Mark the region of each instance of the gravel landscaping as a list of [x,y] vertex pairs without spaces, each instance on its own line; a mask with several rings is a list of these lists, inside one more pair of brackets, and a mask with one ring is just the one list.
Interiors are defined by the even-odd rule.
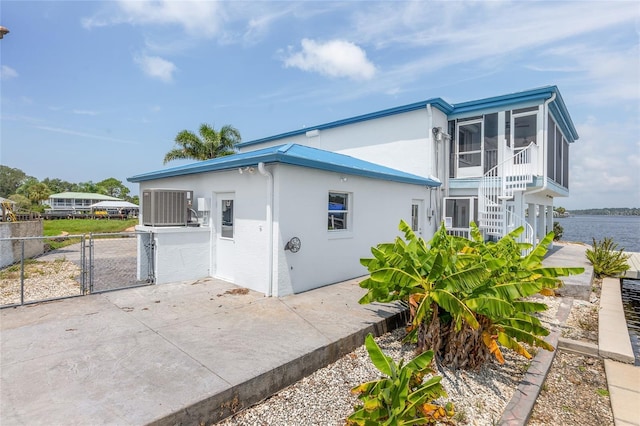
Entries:
[[[379,373],[369,360],[366,349],[362,346],[346,356],[259,403],[219,423],[226,426],[241,425],[319,425],[344,425],[346,418],[352,411],[357,398],[350,393],[351,388],[361,383],[379,378]],[[592,426],[614,425],[602,360],[558,351],[530,420],[529,425],[576,425]],[[515,390],[527,371],[530,361],[505,350],[505,364],[490,363],[478,371],[438,369],[449,400],[454,403],[456,413],[448,424],[460,425],[491,426],[497,423]],[[597,320],[598,292],[594,292],[591,301],[574,301],[569,317],[565,324],[559,324],[555,317],[561,298],[544,297],[549,309],[541,318],[547,327],[561,327],[563,337],[591,341],[597,334]],[[405,331],[400,329],[375,339],[383,351],[397,361],[402,358],[409,361],[414,355],[414,345],[400,343]]]

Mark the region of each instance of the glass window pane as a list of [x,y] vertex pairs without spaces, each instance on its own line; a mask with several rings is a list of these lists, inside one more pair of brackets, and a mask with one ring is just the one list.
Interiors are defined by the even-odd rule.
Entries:
[[562,161],[563,157],[562,148],[562,142],[563,138],[561,132],[557,127],[556,131],[555,158],[555,182],[561,184],[562,176]]
[[470,223],[470,219],[469,215],[470,209],[470,199],[446,199],[445,216],[452,218],[452,227],[457,228],[468,228]]
[[563,173],[562,186],[568,189],[569,187],[569,145],[566,139],[563,139]]
[[505,136],[506,142],[508,147],[511,147],[511,111],[506,111],[505,116]]
[[481,123],[477,123],[473,124],[469,124],[459,125],[458,140],[459,153],[462,153],[472,151],[479,151],[481,148]]
[[346,193],[338,193],[330,192],[328,200],[328,230],[346,230],[348,227],[348,211],[349,207],[348,200],[349,195]]
[[555,168],[554,160],[555,156],[555,123],[551,117],[551,115],[548,116],[547,148],[547,177],[554,180]]
[[532,142],[537,142],[537,116],[531,115],[532,116],[517,117],[514,119],[515,131],[514,129],[515,148],[525,148]]
[[419,218],[419,206],[416,204],[412,204],[412,208],[411,225],[412,231],[417,232],[418,232],[419,228],[418,222]]
[[347,213],[338,213],[330,212],[328,218],[328,230],[342,230],[347,229]]
[[234,234],[234,221],[233,208],[234,200],[222,200],[221,213],[221,237],[226,238],[233,238]]
[[477,153],[469,154],[463,154],[459,155],[459,168],[472,167],[477,167],[481,165],[481,153]]

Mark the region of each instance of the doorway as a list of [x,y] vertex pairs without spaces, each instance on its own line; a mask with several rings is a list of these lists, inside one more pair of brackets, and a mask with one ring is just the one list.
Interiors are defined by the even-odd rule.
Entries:
[[235,278],[235,239],[236,235],[235,222],[235,193],[218,193],[216,196],[216,261],[216,269],[215,276],[233,283]]

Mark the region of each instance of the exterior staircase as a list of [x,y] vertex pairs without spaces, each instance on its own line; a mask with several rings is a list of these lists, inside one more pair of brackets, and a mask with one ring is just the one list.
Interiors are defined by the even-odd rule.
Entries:
[[493,236],[499,239],[518,227],[523,226],[525,230],[519,239],[523,242],[534,243],[533,228],[509,206],[508,201],[513,200],[516,193],[525,191],[528,184],[533,182],[536,160],[535,156],[537,146],[532,142],[528,147],[512,155],[485,173],[480,182],[478,198],[478,216],[479,228],[488,236]]

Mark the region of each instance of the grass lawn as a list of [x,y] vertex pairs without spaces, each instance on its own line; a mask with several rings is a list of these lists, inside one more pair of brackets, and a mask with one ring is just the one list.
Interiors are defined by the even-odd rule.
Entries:
[[119,220],[91,219],[73,219],[43,220],[43,230],[44,236],[55,236],[63,234],[65,232],[71,235],[75,235],[93,233],[112,233],[125,231],[126,229],[138,224],[140,220],[135,219]]

